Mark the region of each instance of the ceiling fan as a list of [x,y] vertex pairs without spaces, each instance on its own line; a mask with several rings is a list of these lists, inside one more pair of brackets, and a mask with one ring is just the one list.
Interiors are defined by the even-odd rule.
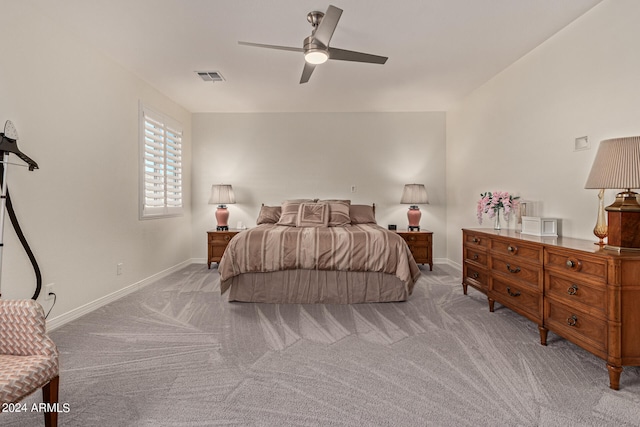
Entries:
[[329,59],[379,64],[384,64],[388,58],[386,57],[330,47],[329,44],[336,27],[343,11],[335,6],[330,5],[325,13],[317,11],[312,11],[307,15],[307,19],[311,24],[313,28],[312,33],[309,37],[305,38],[302,48],[272,45],[238,41],[242,45],[300,52],[304,52],[305,62],[300,83],[307,83],[316,66],[325,62]]

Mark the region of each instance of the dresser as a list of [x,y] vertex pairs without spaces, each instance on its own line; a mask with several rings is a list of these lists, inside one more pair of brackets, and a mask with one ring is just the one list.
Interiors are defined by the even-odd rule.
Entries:
[[432,241],[433,232],[427,230],[413,231],[401,230],[397,232],[407,243],[415,261],[419,264],[428,264],[431,271],[433,268]]
[[212,262],[219,263],[226,248],[231,239],[242,230],[227,230],[223,231],[211,230],[207,231],[208,243],[208,254],[207,263],[209,270]]
[[605,360],[609,372],[610,388],[618,390],[622,366],[640,366],[640,253],[619,253],[602,249],[591,241],[578,239],[529,236],[512,230],[463,229],[463,293],[467,294],[469,286],[487,295],[489,311],[493,312],[496,302],[526,317],[538,325],[541,345],[546,345],[549,330]]

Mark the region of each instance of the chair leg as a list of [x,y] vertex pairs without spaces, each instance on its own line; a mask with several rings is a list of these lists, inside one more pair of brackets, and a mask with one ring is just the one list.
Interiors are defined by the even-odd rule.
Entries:
[[[47,384],[42,388],[43,400],[45,403],[54,404],[58,403],[59,377],[60,376],[56,376]],[[45,427],[57,427],[57,423],[58,415],[57,408],[51,408],[55,410],[52,412],[44,412],[45,423]]]

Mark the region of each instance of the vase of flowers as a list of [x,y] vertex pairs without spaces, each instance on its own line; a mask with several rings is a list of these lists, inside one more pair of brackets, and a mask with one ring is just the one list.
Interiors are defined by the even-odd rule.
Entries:
[[500,209],[503,209],[504,218],[508,220],[511,212],[516,210],[519,204],[518,199],[521,197],[511,195],[507,192],[493,191],[495,192],[486,192],[481,194],[481,198],[478,202],[477,207],[477,216],[479,224],[482,224],[483,215],[487,213],[489,218],[494,219],[494,229],[499,230],[501,229],[500,218]]

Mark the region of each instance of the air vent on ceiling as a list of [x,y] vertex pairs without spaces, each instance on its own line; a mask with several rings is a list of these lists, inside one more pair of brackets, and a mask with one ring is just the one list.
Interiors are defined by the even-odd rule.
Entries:
[[196,72],[202,79],[204,81],[211,82],[224,81],[223,77],[220,73],[216,71],[211,71],[213,72]]

